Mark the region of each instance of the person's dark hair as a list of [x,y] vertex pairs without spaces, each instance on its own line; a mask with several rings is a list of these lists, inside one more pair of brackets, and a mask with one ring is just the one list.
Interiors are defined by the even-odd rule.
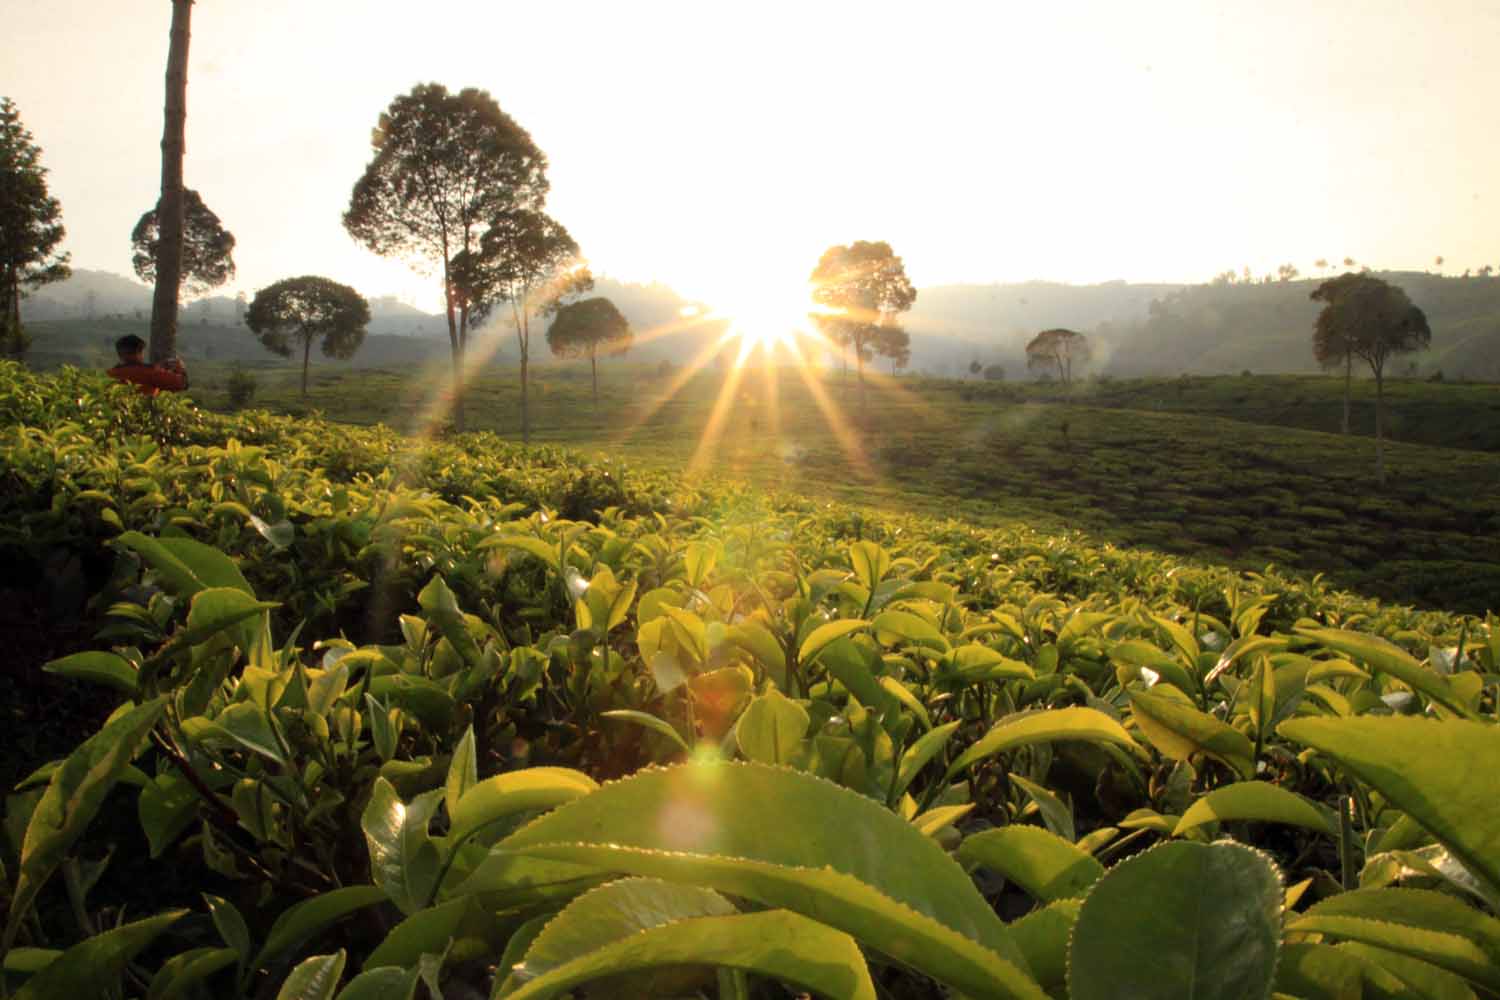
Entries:
[[146,346],[146,341],[134,334],[127,334],[117,339],[115,343],[116,351],[122,354],[132,354],[142,352]]

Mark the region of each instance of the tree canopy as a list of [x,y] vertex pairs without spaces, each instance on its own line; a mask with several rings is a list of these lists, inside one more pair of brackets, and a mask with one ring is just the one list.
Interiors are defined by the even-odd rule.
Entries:
[[245,323],[269,351],[284,356],[292,355],[294,341],[300,341],[303,355],[302,395],[307,396],[307,374],[312,342],[321,339],[322,354],[339,359],[350,359],[362,343],[371,316],[367,301],[353,288],[323,277],[304,276],[285,279],[259,291],[248,307]]
[[586,357],[590,361],[594,402],[597,407],[597,356],[601,347],[610,353],[619,354],[629,350],[633,340],[633,334],[628,321],[608,298],[594,297],[562,305],[556,311],[546,333],[547,342],[553,353],[561,357]]
[[1344,431],[1348,433],[1349,407],[1348,372],[1355,357],[1367,362],[1377,382],[1376,422],[1377,476],[1382,483],[1385,478],[1383,442],[1384,418],[1383,376],[1386,363],[1392,355],[1424,349],[1431,343],[1431,332],[1425,313],[1412,303],[1404,290],[1370,274],[1348,273],[1321,283],[1309,297],[1324,304],[1314,324],[1313,347],[1315,357],[1327,368],[1342,362],[1346,368]]
[[1431,343],[1431,332],[1423,311],[1412,303],[1404,290],[1372,275],[1360,273],[1348,273],[1321,283],[1310,295],[1312,300],[1324,303],[1315,323],[1313,341],[1314,356],[1325,366],[1337,365],[1349,355],[1365,360],[1379,378],[1387,360],[1392,354],[1407,353],[1425,348]]
[[903,262],[886,242],[857,241],[848,245],[836,245],[825,251],[810,277],[813,301],[828,311],[813,314],[813,320],[825,337],[839,347],[851,349],[855,356],[859,376],[862,410],[865,404],[863,364],[878,353],[897,358],[903,350],[909,353],[909,337],[904,342],[889,332],[897,315],[910,309],[918,294],[905,273]]
[[454,420],[462,428],[462,359],[468,340],[471,300],[460,292],[473,276],[455,284],[452,261],[459,255],[477,253],[482,232],[496,219],[516,210],[541,210],[547,192],[546,159],[527,131],[506,114],[486,91],[470,88],[452,94],[441,84],[427,82],[394,99],[372,133],[373,156],[354,186],[343,222],[350,235],[381,256],[421,260],[440,269],[454,370]]
[[1072,382],[1072,369],[1074,362],[1086,362],[1092,354],[1087,339],[1083,334],[1064,328],[1055,328],[1039,332],[1026,346],[1028,368],[1034,371],[1056,372],[1058,378],[1065,386]]
[[[189,294],[196,296],[222,285],[236,274],[232,255],[236,242],[235,237],[225,229],[217,215],[208,208],[197,191],[187,188],[184,192],[184,214],[180,284]],[[158,209],[154,207],[141,215],[131,234],[133,269],[143,282],[154,285],[160,235]]]
[[512,207],[491,216],[476,248],[462,252],[454,258],[450,271],[450,299],[478,321],[484,319],[497,304],[509,304],[518,353],[521,387],[521,425],[523,441],[529,441],[530,423],[529,395],[530,317],[554,312],[565,297],[584,293],[593,287],[593,278],[579,255],[579,247],[565,227],[539,209]]
[[28,342],[20,320],[20,300],[26,291],[69,276],[68,253],[56,251],[65,234],[59,201],[48,193],[45,170],[40,163],[41,151],[21,121],[18,108],[9,98],[0,98],[0,353],[23,354]]

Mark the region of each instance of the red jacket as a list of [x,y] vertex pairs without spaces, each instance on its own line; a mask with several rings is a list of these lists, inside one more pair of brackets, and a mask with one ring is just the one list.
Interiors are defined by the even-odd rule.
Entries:
[[185,370],[178,370],[142,363],[124,363],[116,366],[108,370],[108,375],[118,381],[134,384],[143,395],[154,396],[161,390],[174,391],[182,391],[188,387],[188,378]]

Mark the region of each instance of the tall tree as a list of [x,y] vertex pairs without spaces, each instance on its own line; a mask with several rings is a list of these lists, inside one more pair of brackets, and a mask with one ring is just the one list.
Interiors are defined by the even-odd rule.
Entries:
[[183,162],[185,150],[186,92],[192,0],[172,0],[172,14],[165,84],[164,126],[162,144],[161,190],[156,210],[160,233],[157,245],[156,277],[150,326],[149,357],[154,363],[176,355],[177,319],[183,251],[182,242],[185,209],[183,179]]
[[[208,208],[197,191],[188,188],[184,192],[184,219],[179,283],[193,296],[201,295],[233,278],[236,270],[232,255],[236,242],[235,237],[225,229],[217,215]],[[154,207],[141,215],[131,234],[133,269],[143,282],[154,283],[160,238],[159,213]]]
[[[1423,349],[1431,343],[1431,331],[1423,311],[1412,303],[1403,289],[1367,274],[1346,274],[1321,284],[1312,294],[1311,299],[1325,303],[1316,320],[1313,343],[1315,356],[1325,365],[1343,358],[1349,365],[1356,356],[1369,365],[1375,378],[1377,393],[1376,428],[1377,478],[1383,484],[1385,480],[1383,441],[1385,418],[1383,376],[1386,363],[1392,356]],[[1348,382],[1346,377],[1345,425],[1348,420]]]
[[[1342,364],[1345,370],[1342,414],[1341,419],[1341,434],[1348,435],[1351,431],[1352,367],[1354,358],[1353,343],[1347,336],[1350,331],[1339,325],[1322,323],[1321,316],[1315,329],[1313,345],[1315,358],[1326,371]],[[1360,283],[1361,276],[1351,272],[1323,282],[1309,295],[1312,300],[1331,304],[1337,298]]]
[[0,352],[15,355],[23,354],[29,341],[21,324],[20,301],[26,291],[69,276],[68,254],[55,251],[65,234],[59,201],[48,193],[45,168],[40,165],[40,149],[22,124],[17,106],[8,98],[0,98]]
[[813,320],[827,339],[842,348],[850,348],[855,357],[859,384],[861,413],[865,412],[867,402],[863,370],[864,362],[873,359],[884,328],[893,324],[897,315],[910,309],[918,294],[906,274],[903,263],[887,242],[858,241],[848,245],[836,245],[825,251],[810,277],[813,301],[831,311],[813,314]]
[[563,305],[558,308],[546,332],[546,339],[553,353],[561,357],[587,357],[591,365],[593,407],[597,413],[598,404],[597,377],[597,353],[602,348],[613,354],[622,354],[628,351],[633,341],[633,333],[627,320],[608,298],[594,297]]
[[463,429],[463,363],[469,337],[471,307],[453,273],[453,260],[461,254],[474,255],[488,221],[512,210],[540,210],[547,192],[546,158],[525,129],[504,113],[487,92],[469,87],[453,95],[441,84],[428,82],[395,99],[381,115],[372,136],[373,157],[354,186],[343,222],[351,236],[379,255],[423,261],[440,269],[453,366],[453,414],[456,427]]
[[513,208],[491,217],[476,249],[456,256],[451,272],[451,297],[478,321],[482,321],[497,304],[509,304],[518,353],[521,388],[521,422],[523,443],[530,443],[529,375],[531,318],[555,312],[565,298],[583,293],[593,288],[593,278],[580,257],[578,245],[563,226],[537,209]]
[[245,315],[245,323],[267,349],[284,357],[292,354],[294,341],[300,341],[303,355],[301,394],[305,399],[308,393],[308,371],[312,342],[321,339],[321,351],[326,356],[343,359],[351,358],[362,343],[371,316],[367,301],[353,288],[323,277],[303,276],[285,279],[257,292]]
[[1028,368],[1034,371],[1056,371],[1058,378],[1065,386],[1071,384],[1073,364],[1086,362],[1092,354],[1086,337],[1078,332],[1062,328],[1055,328],[1039,332],[1025,347]]

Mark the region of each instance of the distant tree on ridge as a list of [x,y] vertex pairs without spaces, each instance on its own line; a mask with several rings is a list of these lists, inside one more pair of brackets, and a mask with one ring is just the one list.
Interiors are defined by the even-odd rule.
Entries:
[[1383,385],[1385,365],[1392,356],[1422,349],[1431,343],[1431,331],[1423,311],[1412,303],[1404,290],[1378,278],[1363,274],[1346,274],[1322,283],[1311,295],[1312,300],[1325,303],[1315,322],[1313,345],[1315,357],[1326,366],[1344,361],[1346,366],[1344,432],[1348,433],[1350,373],[1354,356],[1368,363],[1375,377],[1377,394],[1376,429],[1377,479],[1383,484],[1385,480],[1383,441],[1385,416]]
[[1055,371],[1057,378],[1066,386],[1071,384],[1073,364],[1086,362],[1091,354],[1089,343],[1083,334],[1064,328],[1055,328],[1039,332],[1025,347],[1029,369],[1050,374]]

